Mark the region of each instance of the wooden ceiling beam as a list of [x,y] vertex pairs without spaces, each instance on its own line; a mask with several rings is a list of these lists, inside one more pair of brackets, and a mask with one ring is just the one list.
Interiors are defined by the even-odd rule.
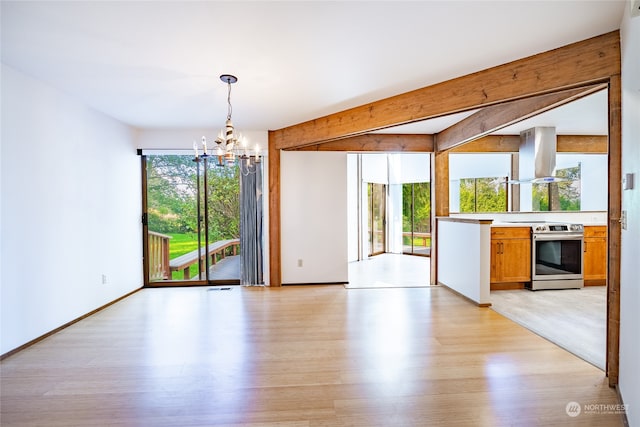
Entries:
[[[453,153],[516,153],[519,151],[520,141],[520,135],[488,135],[463,145],[458,146],[450,150]],[[605,135],[557,135],[557,144],[556,153],[593,154],[606,154],[608,149],[608,137]]]
[[434,152],[434,140],[433,135],[427,134],[379,134],[371,133],[337,140],[319,144],[297,148],[298,151],[338,151],[361,152]]
[[608,154],[608,136],[604,135],[557,135],[557,143],[556,152],[561,153],[604,154]]
[[607,81],[610,76],[620,73],[620,40],[618,30],[609,33],[478,72],[353,108],[285,128],[269,132],[275,149],[293,149],[371,132],[390,127],[475,109],[506,102]]
[[494,153],[516,153],[519,151],[520,141],[520,135],[487,135],[466,144],[458,146],[450,150],[453,153],[485,153],[489,152]]
[[490,134],[506,127],[568,103],[606,88],[608,84],[597,84],[578,88],[552,93],[486,107],[437,134],[436,139],[436,150],[440,152],[451,149]]

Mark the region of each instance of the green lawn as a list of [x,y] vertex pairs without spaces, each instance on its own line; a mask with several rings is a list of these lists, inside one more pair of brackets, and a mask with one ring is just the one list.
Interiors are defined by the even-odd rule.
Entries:
[[[171,238],[169,244],[169,258],[170,260],[192,251],[197,250],[198,247],[197,234],[193,233],[188,233],[184,234],[178,233],[166,233],[173,238]],[[193,278],[198,276],[198,264],[195,263],[190,266],[190,277]],[[172,274],[172,280],[183,280],[183,271],[174,271]],[[204,239],[202,243],[204,250]]]
[[[424,241],[422,238],[415,238],[414,237],[413,242],[414,247],[423,247]],[[407,237],[403,237],[403,244],[408,246],[411,245],[411,239]],[[426,242],[426,247],[430,247],[431,245],[431,239],[427,237]]]
[[[179,234],[181,233],[169,233],[168,235],[172,237],[169,244],[169,258],[172,259],[197,249],[198,247],[197,234],[193,233]],[[190,266],[190,273],[191,277],[196,277],[198,274],[198,267],[197,263]],[[172,274],[172,280],[183,280],[183,275],[182,271],[174,271]]]
[[167,234],[172,237],[169,244],[169,258],[172,259],[197,249],[197,234],[193,233],[182,234],[176,233]]

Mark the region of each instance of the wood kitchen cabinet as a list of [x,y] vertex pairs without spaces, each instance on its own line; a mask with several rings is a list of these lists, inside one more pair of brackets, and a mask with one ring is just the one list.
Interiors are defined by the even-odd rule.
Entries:
[[584,247],[583,268],[585,285],[605,285],[607,272],[607,226],[584,226]]
[[491,230],[491,262],[490,275],[491,289],[495,290],[502,289],[515,289],[524,287],[524,282],[531,282],[531,231],[530,227],[493,227]]

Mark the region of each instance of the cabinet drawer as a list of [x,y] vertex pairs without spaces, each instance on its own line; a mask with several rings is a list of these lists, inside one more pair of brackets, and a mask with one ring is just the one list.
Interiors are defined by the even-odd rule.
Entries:
[[491,237],[499,239],[530,239],[531,231],[530,227],[492,227],[491,230]]
[[606,237],[607,233],[607,227],[605,226],[585,226],[584,229],[584,237]]

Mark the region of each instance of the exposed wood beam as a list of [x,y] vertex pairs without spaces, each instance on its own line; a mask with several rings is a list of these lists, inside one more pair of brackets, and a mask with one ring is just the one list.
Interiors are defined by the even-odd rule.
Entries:
[[297,148],[297,150],[304,151],[339,151],[362,152],[433,152],[434,146],[434,140],[433,135],[423,134],[365,134],[319,144]]
[[435,286],[438,282],[437,255],[438,222],[435,217],[449,216],[449,208],[450,204],[449,197],[449,151],[433,154],[431,168],[432,172],[431,209],[432,214],[431,225],[432,234],[431,239],[431,254],[430,258],[431,274],[430,283]]
[[450,150],[453,153],[477,153],[492,152],[515,153],[519,151],[520,141],[520,135],[488,135],[463,145],[460,145]]
[[[450,150],[453,153],[516,153],[519,151],[520,139],[520,135],[488,135],[462,145],[460,145]],[[556,151],[559,153],[577,153],[600,154],[606,154],[608,149],[608,137],[605,135],[557,135],[557,147]]]
[[272,140],[272,132],[269,132],[268,149],[268,167],[269,189],[269,285],[273,287],[280,287],[282,283],[281,274],[281,208],[280,204],[281,200],[280,187],[280,150],[276,148]]
[[606,371],[609,383],[612,387],[618,384],[619,376],[619,345],[620,323],[620,282],[621,240],[622,188],[620,180],[622,175],[622,169],[621,90],[621,78],[619,74],[611,77],[608,95],[609,109],[609,123],[608,166],[609,172],[608,189],[608,252],[607,275],[607,356]]
[[620,39],[618,30],[606,34],[447,81],[346,110],[272,132],[272,139],[277,149],[292,149],[371,132],[401,124],[410,123],[505,102],[606,81],[620,70]]
[[557,135],[557,147],[555,151],[565,153],[577,153],[600,154],[607,154],[608,150],[608,136],[592,135]]
[[437,152],[451,149],[490,134],[508,126],[550,110],[606,88],[607,83],[594,85],[552,93],[486,107],[437,134]]

